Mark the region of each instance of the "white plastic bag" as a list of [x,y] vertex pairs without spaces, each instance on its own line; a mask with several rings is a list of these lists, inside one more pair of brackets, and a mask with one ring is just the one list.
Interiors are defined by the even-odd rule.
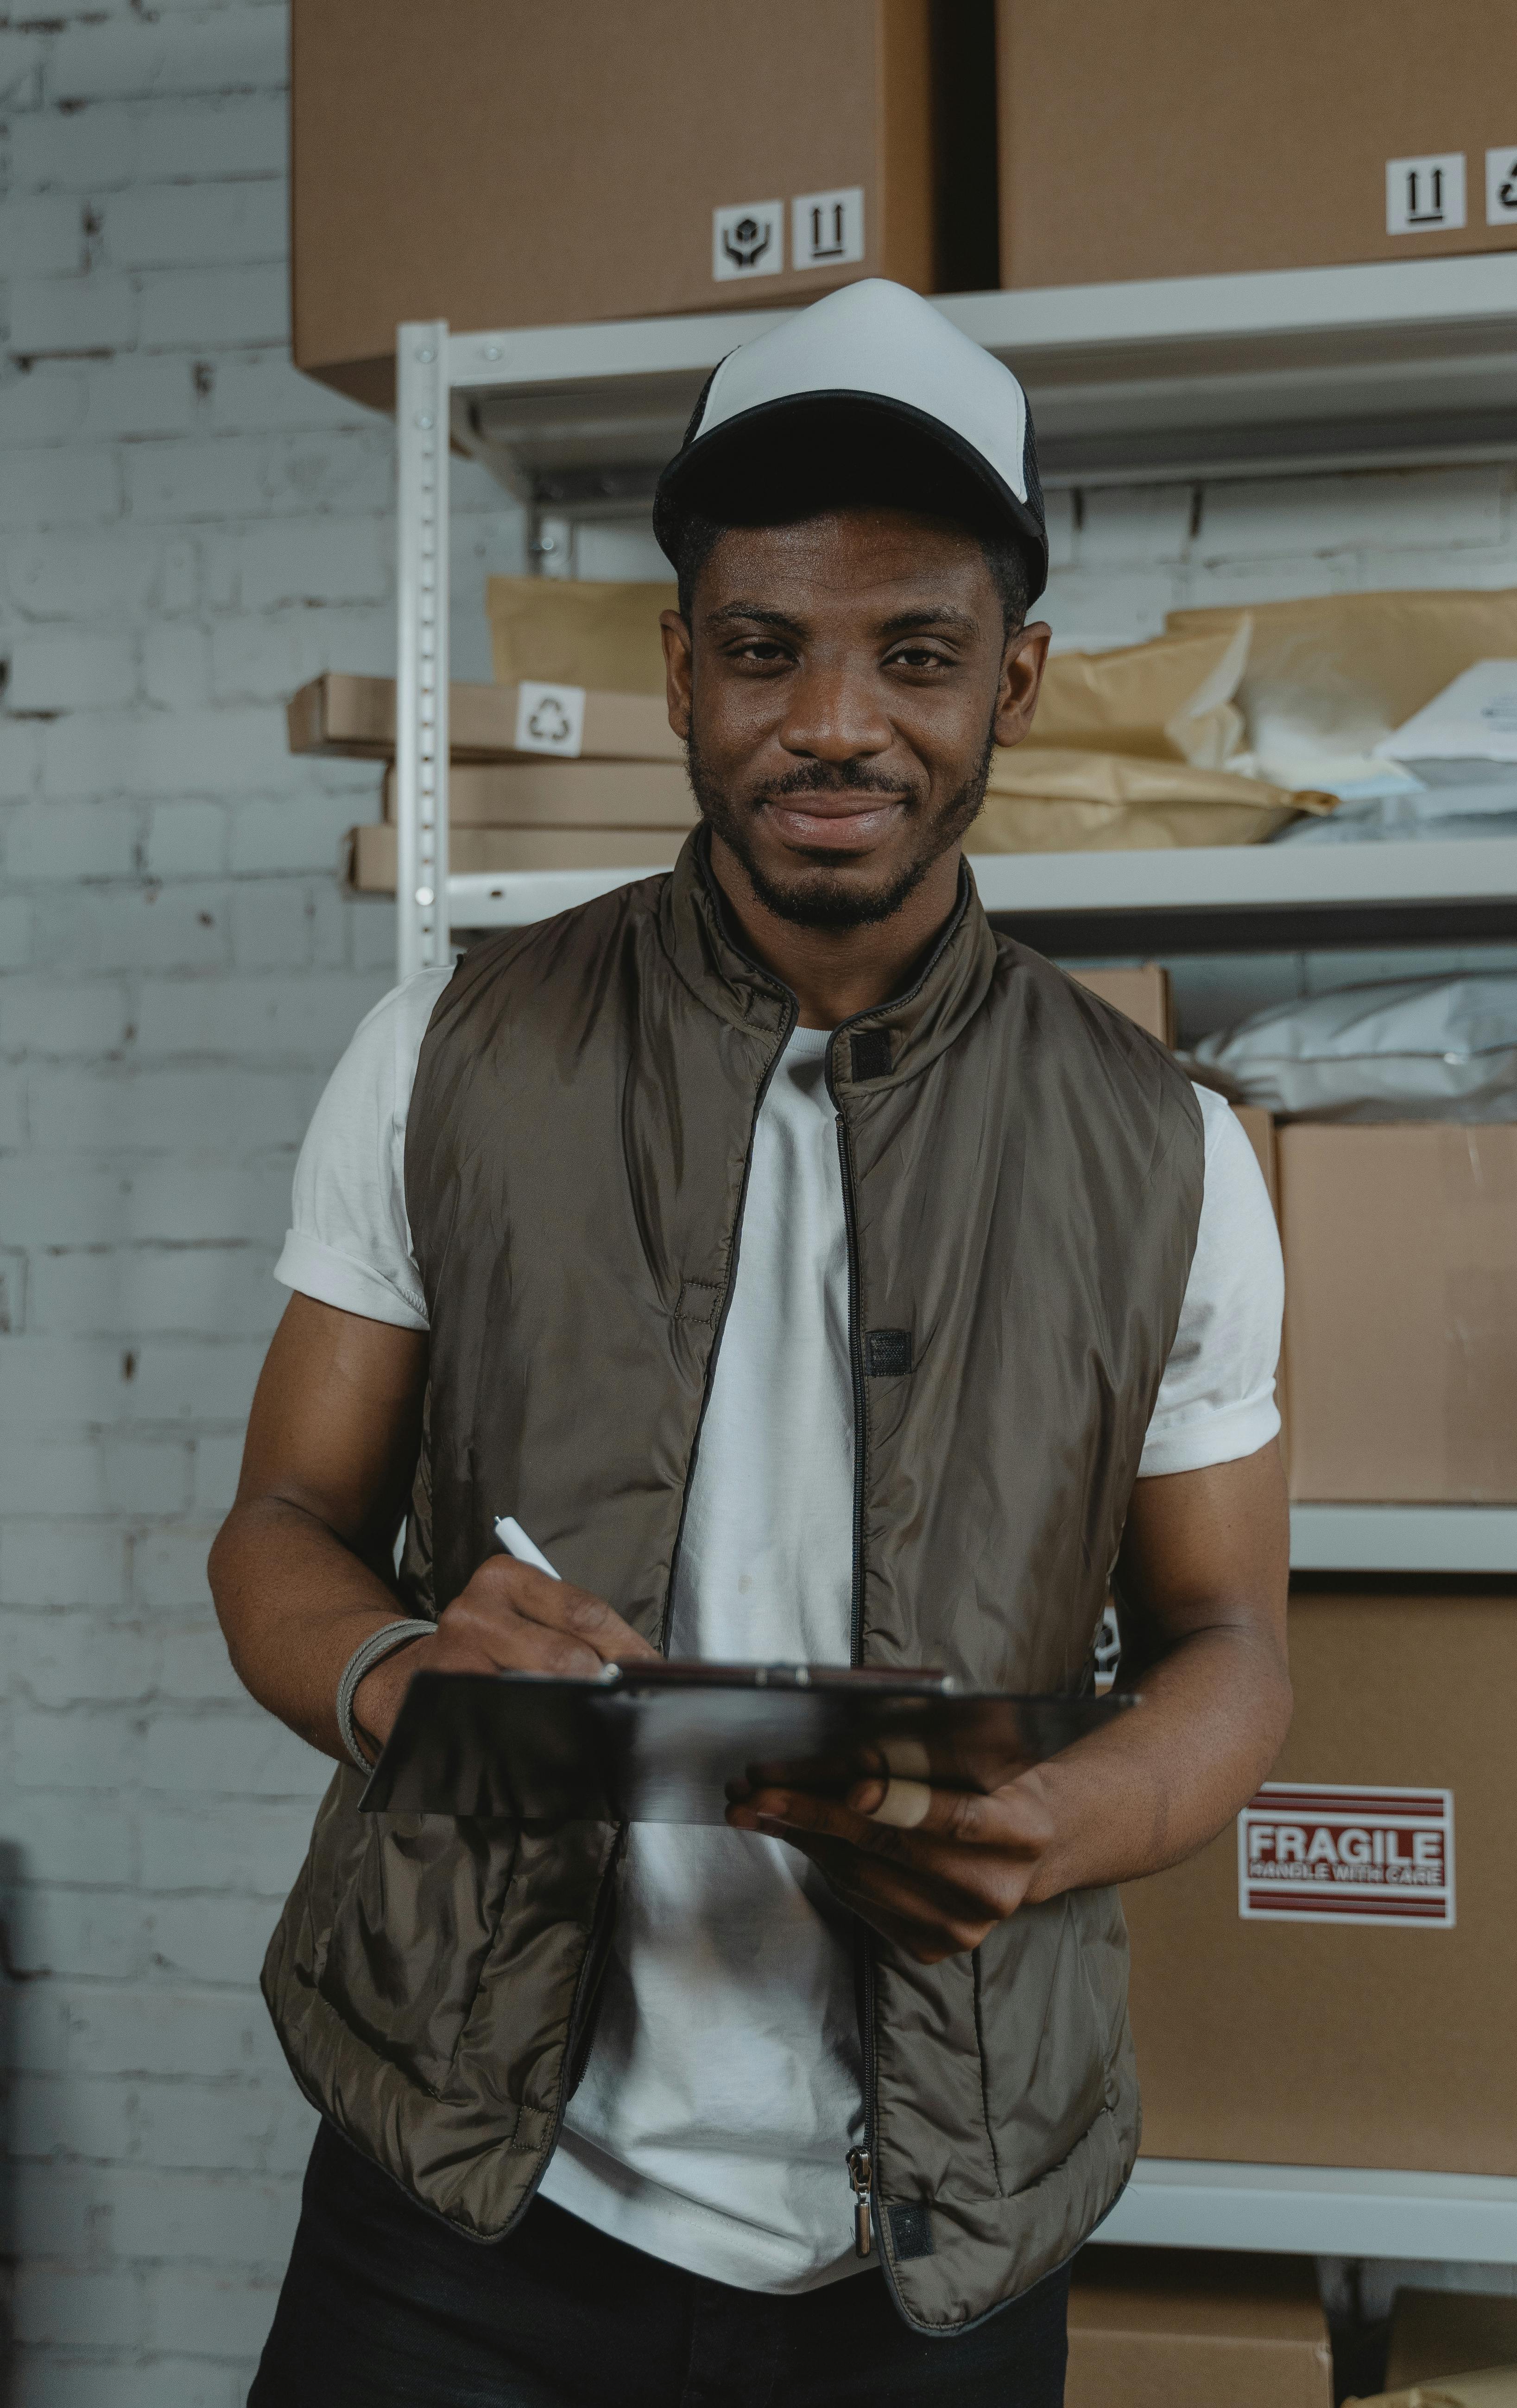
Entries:
[[1517,972],[1496,972],[1453,978],[1401,981],[1350,988],[1270,1008],[1228,1031],[1207,1037],[1194,1050],[1201,1068],[1216,1072],[1229,1094],[1281,1117],[1364,1123],[1436,1119],[1478,1124],[1517,1122]]

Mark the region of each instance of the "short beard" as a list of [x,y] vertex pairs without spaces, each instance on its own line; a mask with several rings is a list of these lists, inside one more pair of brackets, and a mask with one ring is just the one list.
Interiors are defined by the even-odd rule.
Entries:
[[[703,819],[739,861],[759,902],[775,916],[798,926],[839,931],[883,923],[899,911],[946,852],[962,838],[982,809],[995,744],[993,722],[976,767],[947,806],[920,830],[920,842],[908,862],[882,887],[864,888],[829,865],[780,882],[768,875],[755,857],[745,815],[734,810],[726,794],[708,775],[693,727],[687,745],[688,775]],[[898,797],[902,791],[855,761],[822,772],[817,767],[794,772],[794,791],[873,792]],[[763,790],[762,799],[781,798],[790,781],[782,778]]]

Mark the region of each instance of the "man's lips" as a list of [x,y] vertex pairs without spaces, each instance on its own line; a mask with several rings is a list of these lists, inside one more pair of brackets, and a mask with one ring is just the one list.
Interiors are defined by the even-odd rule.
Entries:
[[783,840],[798,848],[834,852],[865,850],[880,839],[910,798],[906,793],[825,789],[760,798],[760,807]]

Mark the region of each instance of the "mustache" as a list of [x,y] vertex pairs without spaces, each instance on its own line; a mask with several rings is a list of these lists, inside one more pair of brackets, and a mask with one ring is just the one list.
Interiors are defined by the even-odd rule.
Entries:
[[825,794],[866,794],[908,801],[915,799],[913,790],[871,769],[858,760],[839,764],[801,767],[767,781],[753,794],[754,802],[783,800],[794,796]]

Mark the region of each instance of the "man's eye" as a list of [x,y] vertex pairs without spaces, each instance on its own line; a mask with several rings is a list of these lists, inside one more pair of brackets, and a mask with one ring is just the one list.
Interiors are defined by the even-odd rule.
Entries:
[[733,657],[767,666],[783,661],[787,656],[783,647],[772,639],[751,638],[734,648]]
[[912,670],[931,670],[948,666],[946,656],[932,648],[924,646],[910,646],[899,650],[891,657],[894,663]]

